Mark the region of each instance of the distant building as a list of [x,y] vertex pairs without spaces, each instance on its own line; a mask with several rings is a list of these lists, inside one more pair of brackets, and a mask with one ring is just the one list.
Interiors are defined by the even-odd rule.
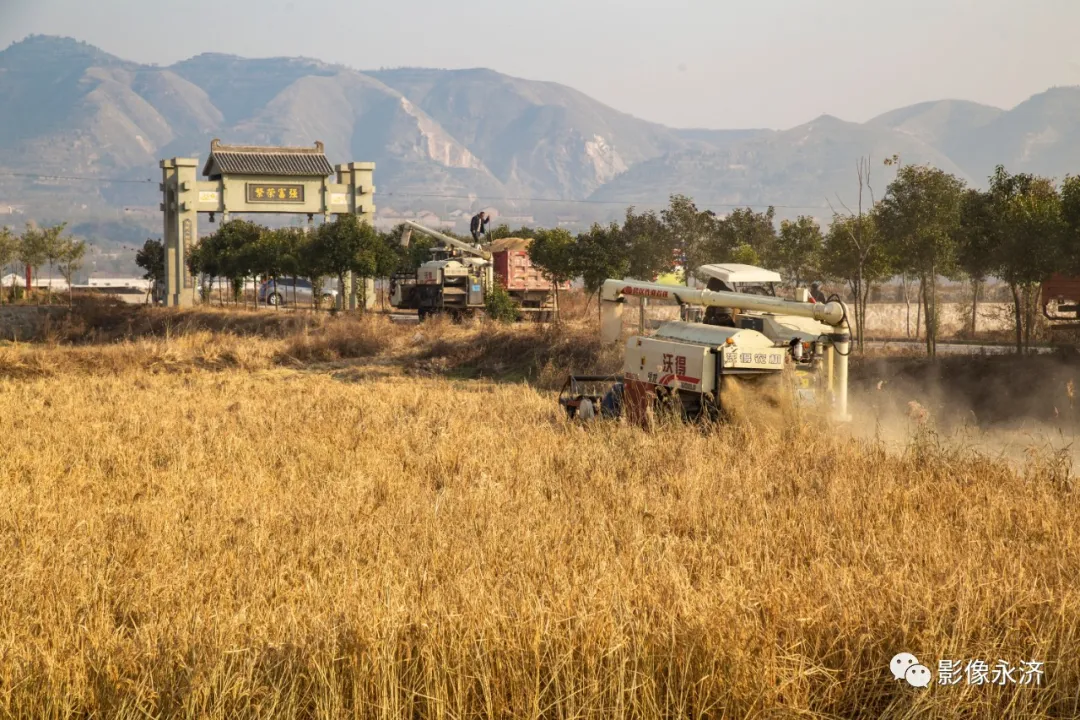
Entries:
[[76,288],[99,289],[109,288],[122,289],[135,289],[145,292],[149,291],[152,283],[147,279],[135,277],[93,277],[88,279],[86,285],[76,285]]
[[[54,292],[63,292],[68,290],[69,286],[66,280],[61,277],[54,277],[51,279],[46,275],[37,274],[32,276],[31,287],[40,290],[46,290],[50,289]],[[9,274],[4,277],[3,287],[10,287],[12,283],[13,276],[15,284],[20,287],[25,287],[25,275],[17,275]]]

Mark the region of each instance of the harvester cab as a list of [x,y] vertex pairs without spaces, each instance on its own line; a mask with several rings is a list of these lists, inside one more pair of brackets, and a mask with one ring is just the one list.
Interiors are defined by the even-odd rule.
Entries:
[[[775,296],[780,275],[750,266],[707,266],[699,271],[700,287],[685,287],[626,280],[606,280],[601,291],[601,341],[608,344],[623,338],[623,311],[629,297],[642,302],[677,302],[683,319],[661,323],[653,334],[646,334],[643,311],[637,332],[626,341],[622,371],[614,376],[570,376],[559,398],[571,417],[624,414],[633,421],[643,422],[650,408],[672,404],[687,417],[721,418],[725,410],[725,391],[735,382],[779,377],[791,381],[796,401],[830,410],[834,418],[848,421],[848,357],[850,350],[850,330],[846,307],[843,302],[809,303],[803,290],[795,301]],[[738,292],[750,286],[754,291]],[[692,311],[704,307],[704,314]]]

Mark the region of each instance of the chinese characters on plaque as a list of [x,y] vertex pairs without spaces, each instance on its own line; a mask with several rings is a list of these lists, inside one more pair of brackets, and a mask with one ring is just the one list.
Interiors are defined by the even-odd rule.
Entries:
[[248,183],[246,187],[247,203],[304,203],[304,184],[257,183]]

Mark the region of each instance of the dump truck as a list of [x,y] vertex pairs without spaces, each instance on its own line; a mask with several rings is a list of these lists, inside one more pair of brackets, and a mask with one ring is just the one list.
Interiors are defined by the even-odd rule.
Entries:
[[[503,285],[518,306],[524,318],[540,321],[549,321],[553,319],[557,309],[555,287],[551,280],[544,276],[541,270],[533,265],[529,253],[531,239],[519,238],[505,238],[493,242],[485,247],[492,257],[495,278]],[[569,289],[567,284],[563,289]]]

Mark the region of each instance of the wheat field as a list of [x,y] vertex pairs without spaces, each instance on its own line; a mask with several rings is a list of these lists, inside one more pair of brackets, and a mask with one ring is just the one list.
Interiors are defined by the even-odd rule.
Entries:
[[[918,431],[900,451],[790,414],[781,422],[701,427],[662,423],[651,432],[609,421],[585,427],[564,420],[549,388],[560,368],[538,349],[531,382],[457,377],[446,369],[476,341],[497,359],[541,340],[572,352],[580,344],[553,331],[490,328],[399,329],[377,320],[268,339],[205,331],[82,347],[38,345],[0,349],[0,718],[403,718],[1075,717],[1080,714],[1080,512],[1070,477],[1050,457],[1014,466]],[[1037,685],[908,687],[888,673],[889,659],[905,650],[934,669],[943,658],[1046,662]]]

